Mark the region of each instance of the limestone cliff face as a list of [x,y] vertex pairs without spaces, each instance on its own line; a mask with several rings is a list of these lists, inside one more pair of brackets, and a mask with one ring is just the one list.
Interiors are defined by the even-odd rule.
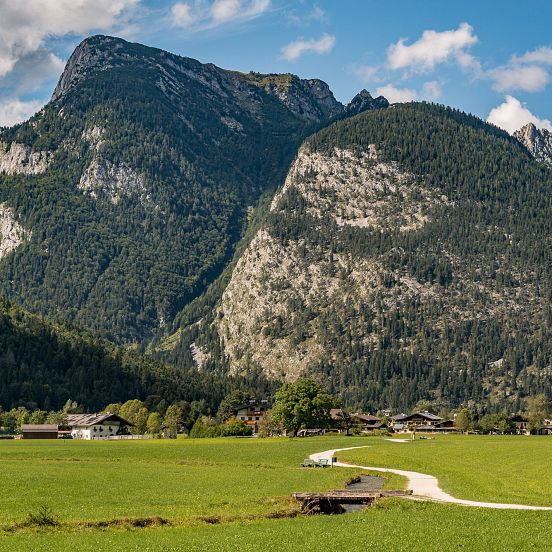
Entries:
[[[390,305],[406,298],[416,296],[430,300],[437,295],[436,287],[424,285],[409,277],[399,277],[402,289],[400,295],[386,293],[384,282],[388,272],[383,261],[376,257],[364,258],[332,251],[331,244],[314,252],[303,239],[290,239],[283,243],[266,228],[257,234],[237,264],[231,280],[224,293],[215,322],[233,373],[245,372],[253,365],[260,366],[265,374],[271,378],[293,380],[305,373],[310,367],[333,356],[322,329],[335,315],[335,307],[347,305],[349,316],[355,316],[365,305],[384,300]],[[311,224],[337,228],[351,227],[379,229],[397,228],[401,233],[418,230],[428,222],[438,208],[449,204],[446,198],[426,188],[412,175],[400,170],[397,164],[382,162],[374,145],[364,152],[336,149],[329,155],[311,151],[308,146],[303,146],[289,172],[285,184],[275,197],[270,208],[273,214],[285,208],[288,194],[299,194]],[[375,323],[373,329],[362,336],[366,343],[376,344],[378,330]]]
[[8,144],[0,141],[0,174],[13,175],[37,175],[45,172],[52,158],[52,153],[44,151],[35,151],[29,146],[15,142]]
[[14,211],[4,203],[0,203],[0,260],[9,254],[22,244],[24,240],[30,237],[30,232],[21,226],[17,220]]
[[[339,364],[340,358],[354,356],[354,347],[376,351],[385,346],[382,337],[388,330],[393,313],[415,311],[419,325],[424,331],[406,333],[399,340],[401,354],[421,354],[425,332],[440,334],[444,328],[461,326],[471,320],[497,319],[519,311],[521,304],[538,314],[543,307],[535,282],[514,265],[506,265],[504,257],[496,257],[496,267],[504,265],[521,285],[496,292],[493,283],[471,276],[461,257],[444,247],[440,251],[440,262],[455,275],[453,285],[418,277],[393,260],[410,252],[402,249],[379,253],[376,247],[372,253],[355,253],[356,243],[367,239],[365,231],[374,234],[395,233],[414,243],[424,235],[424,229],[458,207],[437,189],[426,187],[423,177],[407,173],[398,163],[384,160],[374,144],[362,150],[334,148],[331,152],[313,151],[307,143],[301,149],[287,176],[285,183],[273,200],[267,223],[255,236],[238,262],[213,320],[233,374],[245,374],[258,366],[269,379],[290,380],[317,372],[320,366]],[[488,385],[493,386],[495,369],[491,366],[488,371]],[[470,263],[484,265],[483,259],[476,256]]]
[[[212,98],[219,97],[222,104],[231,97],[238,100],[244,109],[252,113],[257,112],[262,101],[259,95],[259,89],[276,98],[297,117],[310,121],[321,121],[342,112],[344,108],[336,99],[326,83],[318,79],[301,79],[292,74],[280,75],[276,74],[242,73],[224,70],[212,64],[202,64],[194,59],[178,56],[159,50],[129,43],[117,38],[99,35],[85,40],[76,49],[70,58],[52,96],[52,101],[57,101],[85,79],[117,67],[127,67],[137,63],[142,65],[144,69],[156,71],[159,75],[157,85],[172,100],[178,99],[180,91],[186,87],[186,79],[190,79],[207,88]],[[229,126],[239,128],[239,123],[231,122]],[[223,113],[222,117],[233,120]]]
[[529,151],[537,160],[552,166],[552,132],[545,129],[537,129],[533,123],[529,123],[514,133],[514,135]]

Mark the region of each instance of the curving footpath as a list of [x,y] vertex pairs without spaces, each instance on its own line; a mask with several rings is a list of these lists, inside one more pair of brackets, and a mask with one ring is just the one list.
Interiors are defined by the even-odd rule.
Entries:
[[[439,502],[458,504],[467,506],[500,509],[529,510],[541,510],[552,511],[552,507],[534,506],[515,504],[506,504],[487,502],[480,502],[468,500],[458,499],[445,492],[439,487],[439,483],[437,478],[433,476],[416,472],[396,469],[362,466],[338,462],[333,464],[334,466],[367,470],[377,472],[389,472],[408,478],[408,488],[413,491],[413,495],[407,498],[418,500],[429,500]],[[328,450],[310,455],[310,458],[314,460],[327,459],[331,464],[331,458],[339,452],[356,449],[369,448],[369,446],[360,446]]]

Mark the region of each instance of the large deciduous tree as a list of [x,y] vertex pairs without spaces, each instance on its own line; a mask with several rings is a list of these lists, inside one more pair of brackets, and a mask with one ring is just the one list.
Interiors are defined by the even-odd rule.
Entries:
[[293,383],[285,383],[278,391],[275,396],[275,403],[272,413],[274,420],[281,423],[293,436],[297,436],[298,431],[303,428],[317,428],[326,427],[330,419],[330,410],[335,404],[334,399],[316,382],[306,379],[300,379]]

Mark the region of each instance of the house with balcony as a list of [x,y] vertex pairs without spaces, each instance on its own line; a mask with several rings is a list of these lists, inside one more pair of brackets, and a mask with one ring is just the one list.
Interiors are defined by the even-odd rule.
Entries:
[[259,425],[265,418],[267,414],[272,408],[272,404],[265,400],[253,400],[239,405],[234,409],[234,413],[237,419],[252,427],[253,433],[257,433],[259,429]]

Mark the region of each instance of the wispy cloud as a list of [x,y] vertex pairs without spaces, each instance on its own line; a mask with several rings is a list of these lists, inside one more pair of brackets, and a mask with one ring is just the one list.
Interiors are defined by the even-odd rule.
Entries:
[[441,95],[442,91],[441,84],[437,81],[428,81],[423,84],[420,92],[412,88],[400,87],[390,84],[376,88],[375,93],[377,95],[382,95],[392,103],[404,103],[419,100],[437,100]]
[[299,25],[308,24],[314,22],[326,22],[330,19],[326,11],[316,4],[307,11],[302,12],[298,13],[298,11],[294,9],[285,12],[285,16],[289,22],[295,25]]
[[123,19],[126,11],[137,5],[138,0],[26,0],[22,2],[2,2],[0,25],[0,78],[9,73],[22,58],[44,48],[46,38],[65,36],[71,34],[84,35],[94,31],[112,29]]
[[549,66],[552,66],[552,48],[548,47],[541,47],[531,51],[527,52],[521,56],[513,55],[507,64],[487,71],[486,76],[493,81],[493,88],[500,92],[505,92],[519,90],[530,92],[538,92],[544,90],[550,81],[550,77]]
[[57,38],[83,36],[96,32],[117,31],[125,28],[139,5],[139,0],[27,0],[16,2],[0,1],[0,124],[11,125],[21,121],[34,113],[44,102],[38,99],[24,101],[19,97],[36,91],[47,82],[58,77],[63,68],[64,62],[50,48],[50,41]]
[[16,98],[11,98],[0,101],[0,126],[10,126],[27,119],[30,117],[42,108],[45,102],[40,100],[22,101]]
[[361,82],[365,84],[377,82],[381,82],[382,78],[380,75],[381,67],[376,65],[358,64],[350,64],[348,67],[348,72],[353,75],[357,77]]
[[191,0],[187,2],[177,2],[171,6],[169,19],[173,27],[184,28],[191,31],[200,31],[212,29],[230,23],[243,23],[259,17],[268,11],[271,5],[270,0],[216,0],[212,1],[198,0]]
[[543,90],[551,79],[547,70],[537,65],[526,65],[515,64],[507,66],[501,67],[490,70],[485,74],[493,81],[493,88],[499,92],[505,92],[519,90],[530,92],[537,92]]
[[314,53],[319,55],[329,53],[334,47],[336,41],[335,36],[325,33],[318,39],[313,39],[307,40],[301,39],[291,42],[283,47],[281,51],[283,58],[289,61],[295,61],[301,57],[304,53]]
[[374,91],[376,96],[382,95],[391,103],[404,103],[414,101],[419,98],[416,90],[407,88],[399,88],[393,85],[389,84],[378,88]]
[[502,128],[511,134],[528,123],[532,122],[539,128],[543,128],[552,131],[552,122],[547,119],[541,119],[535,115],[523,104],[513,96],[507,95],[504,102],[491,110],[486,120]]
[[457,29],[439,32],[434,30],[427,30],[423,32],[421,37],[410,45],[406,45],[406,39],[401,39],[387,49],[387,64],[391,70],[406,69],[414,73],[431,72],[437,65],[454,60],[464,67],[477,67],[477,60],[466,51],[478,42],[478,38],[474,33],[473,27],[467,23],[461,23]]

